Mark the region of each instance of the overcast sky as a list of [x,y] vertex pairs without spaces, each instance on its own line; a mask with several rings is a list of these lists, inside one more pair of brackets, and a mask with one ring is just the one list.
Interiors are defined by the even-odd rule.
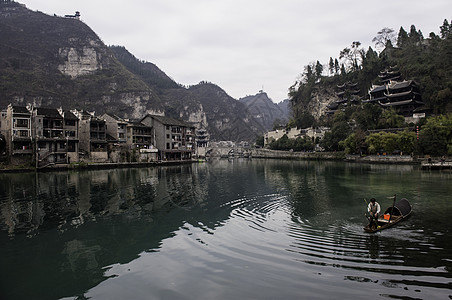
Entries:
[[353,41],[360,41],[365,49],[371,46],[375,48],[371,41],[383,27],[393,28],[397,32],[402,25],[407,32],[413,23],[427,38],[430,32],[438,33],[444,19],[452,20],[452,0],[381,0],[377,1],[357,0],[221,0],[139,0],[117,1],[95,0],[18,0],[30,9],[50,14],[65,15],[80,11],[82,21],[92,28],[107,45],[123,45],[139,59],[152,62],[177,82],[186,85],[192,85],[204,80],[215,83],[236,99],[255,94],[262,88],[275,103],[287,98],[288,89],[303,71],[305,65],[318,60],[326,67],[330,57],[338,58],[340,50],[350,46]]

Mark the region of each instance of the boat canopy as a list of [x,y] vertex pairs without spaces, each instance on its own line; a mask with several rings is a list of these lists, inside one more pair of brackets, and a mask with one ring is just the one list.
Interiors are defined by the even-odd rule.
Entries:
[[[406,198],[403,198],[401,199],[395,203],[394,208],[393,214],[391,215],[400,216],[404,216],[408,215],[411,211],[411,206],[409,202]],[[390,214],[392,209],[392,206],[386,209],[385,214]]]

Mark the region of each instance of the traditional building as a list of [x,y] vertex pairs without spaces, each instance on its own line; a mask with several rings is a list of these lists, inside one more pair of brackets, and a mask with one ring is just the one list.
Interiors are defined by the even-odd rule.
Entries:
[[337,90],[336,92],[337,100],[331,103],[327,107],[328,109],[326,113],[331,115],[335,113],[339,109],[343,109],[350,105],[355,105],[360,103],[359,95],[360,91],[357,86],[357,83],[347,82],[341,85],[337,85]]
[[373,86],[369,91],[369,99],[361,101],[364,103],[377,103],[383,107],[393,107],[397,113],[406,117],[412,117],[414,110],[423,105],[419,91],[418,85],[413,80],[400,81],[402,82],[392,81],[382,86]]
[[67,144],[67,159],[68,163],[73,162],[79,162],[79,120],[72,112],[59,109],[60,114],[63,116],[63,134],[66,138]]
[[379,77],[381,82],[383,85],[387,84],[391,81],[400,81],[401,79],[401,74],[396,65],[392,67],[390,67],[390,68],[380,72],[381,73],[377,76]]
[[195,136],[195,128],[192,124],[179,120],[173,119],[168,117],[152,115],[148,115],[141,120],[141,123],[153,127],[155,135],[155,144],[159,151],[159,160],[188,160],[192,159],[196,147]]
[[90,113],[86,111],[73,110],[72,112],[79,120],[79,143],[80,151],[83,152],[83,158],[93,162],[107,162],[108,160],[107,146],[106,133],[106,124],[105,120],[95,116],[94,112]]
[[196,155],[200,157],[205,157],[207,152],[207,148],[209,145],[209,135],[206,129],[199,129],[197,130],[196,131],[196,135],[195,139],[196,143]]
[[6,155],[6,144],[7,126],[6,128],[7,120],[7,109],[2,109],[0,112],[0,152],[1,150],[0,156],[2,155]]
[[290,139],[296,139],[301,133],[301,129],[295,128],[292,128],[288,129],[281,129],[273,131],[266,132],[264,135],[264,147],[268,146],[272,141],[275,141],[279,139],[285,135]]
[[33,145],[31,127],[31,112],[26,107],[20,106],[14,106],[10,104],[7,108],[6,115],[4,120],[5,124],[4,126],[5,130],[6,147],[11,159],[11,163],[16,164],[30,163],[33,155]]
[[115,142],[119,144],[119,145],[124,144],[127,142],[127,128],[128,122],[125,120],[115,115],[106,114],[102,115],[102,119],[104,119],[106,123],[106,132]]
[[326,127],[319,127],[317,128],[311,127],[302,129],[294,128],[271,131],[264,134],[264,147],[268,146],[271,142],[279,139],[286,134],[289,139],[295,139],[299,137],[306,137],[310,138],[315,142],[322,139],[326,132],[330,131],[330,128]]
[[32,108],[32,134],[35,139],[36,145],[36,167],[42,167],[50,164],[67,163],[67,141],[63,133],[63,118],[57,109],[46,108],[42,108]]
[[139,121],[129,121],[127,127],[127,144],[131,150],[135,151],[139,156],[137,161],[145,162],[154,161],[158,160],[158,149],[154,145],[154,136],[153,127],[145,124]]

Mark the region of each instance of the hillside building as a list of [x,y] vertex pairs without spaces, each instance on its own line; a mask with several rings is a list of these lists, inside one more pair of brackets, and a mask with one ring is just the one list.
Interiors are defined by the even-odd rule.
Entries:
[[393,107],[397,113],[406,117],[412,117],[416,109],[424,104],[422,101],[418,86],[415,81],[409,80],[399,82],[397,81],[390,81],[386,84],[378,86],[372,86],[369,92],[369,99],[361,101],[364,103],[376,103],[385,108]]
[[330,115],[334,114],[338,109],[341,110],[350,105],[355,105],[360,103],[359,95],[360,91],[356,83],[346,82],[341,85],[337,85],[337,90],[335,94],[338,99],[327,106],[328,109],[326,113]]
[[285,135],[290,139],[295,139],[299,137],[306,137],[311,138],[314,142],[322,139],[326,132],[327,132],[331,129],[327,127],[319,127],[317,128],[311,127],[302,129],[294,128],[278,130],[268,132],[264,134],[264,147],[267,147],[271,142],[279,139]]

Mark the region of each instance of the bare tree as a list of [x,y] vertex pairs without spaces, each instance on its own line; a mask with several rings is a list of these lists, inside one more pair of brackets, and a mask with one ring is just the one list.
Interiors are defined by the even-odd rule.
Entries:
[[377,32],[377,36],[375,36],[372,40],[373,43],[375,43],[375,47],[380,50],[384,49],[388,42],[390,42],[393,46],[396,42],[396,35],[394,29],[386,27]]
[[361,64],[364,51],[360,46],[361,46],[361,42],[357,41],[354,41],[351,46],[350,48],[346,48],[341,51],[340,54],[339,58],[343,60],[346,67],[352,71],[358,70]]

